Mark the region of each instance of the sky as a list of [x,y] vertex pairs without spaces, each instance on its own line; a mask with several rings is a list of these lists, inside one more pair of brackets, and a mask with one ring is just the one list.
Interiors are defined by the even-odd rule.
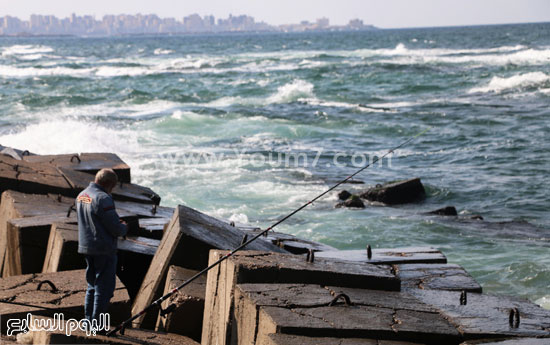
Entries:
[[381,28],[423,27],[534,22],[550,22],[550,0],[364,0],[204,0],[196,1],[174,0],[20,0],[0,0],[0,16],[11,15],[27,20],[31,14],[52,14],[58,17],[67,17],[72,13],[79,15],[91,14],[99,19],[106,14],[156,14],[162,17],[174,17],[178,19],[190,14],[213,15],[217,18],[225,18],[231,14],[235,15],[244,14],[251,15],[258,21],[264,21],[273,25],[297,23],[303,20],[314,21],[318,18],[327,17],[332,25],[346,24],[351,19],[358,18],[363,20],[365,24],[371,24]]

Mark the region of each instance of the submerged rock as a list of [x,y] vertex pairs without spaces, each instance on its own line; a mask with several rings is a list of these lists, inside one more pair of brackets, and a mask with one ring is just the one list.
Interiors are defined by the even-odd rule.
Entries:
[[408,203],[424,199],[426,194],[424,187],[421,182],[420,178],[412,178],[414,179],[402,180],[388,183],[383,185],[379,185],[364,192],[361,197],[371,201],[376,201],[391,205]]
[[430,212],[428,212],[425,214],[432,215],[451,216],[456,216],[459,214],[454,206],[447,206]]
[[352,196],[352,195],[349,191],[345,190],[344,190],[342,191],[338,194],[339,201],[340,200],[346,200]]
[[351,208],[365,208],[364,202],[363,202],[359,196],[355,195],[351,195],[350,197],[343,202],[337,203],[336,208],[346,207]]

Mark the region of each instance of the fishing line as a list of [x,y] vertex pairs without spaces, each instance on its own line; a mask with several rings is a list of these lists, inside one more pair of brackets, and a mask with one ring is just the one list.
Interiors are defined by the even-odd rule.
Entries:
[[395,147],[389,150],[383,155],[379,157],[377,156],[374,160],[331,187],[311,200],[307,202],[284,217],[239,246],[222,257],[175,288],[168,293],[153,302],[137,314],[128,319],[106,334],[108,336],[115,334],[120,330],[122,335],[126,327],[133,321],[143,315],[148,311],[156,307],[161,308],[161,303],[170,297],[184,287],[192,282],[236,253],[240,251],[249,244],[253,242],[260,237],[267,234],[271,230],[291,217],[327,194],[339,186],[340,186],[388,155],[392,153],[396,150],[406,145],[415,139],[429,131],[431,126]]

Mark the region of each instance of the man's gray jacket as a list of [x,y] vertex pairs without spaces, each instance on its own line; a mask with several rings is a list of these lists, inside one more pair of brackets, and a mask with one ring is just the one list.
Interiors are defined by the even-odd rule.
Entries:
[[126,235],[127,229],[126,225],[122,224],[116,211],[113,199],[100,185],[92,182],[88,187],[79,194],[76,200],[76,207],[77,211],[79,240],[78,252],[87,255],[115,255],[117,248],[117,237]]

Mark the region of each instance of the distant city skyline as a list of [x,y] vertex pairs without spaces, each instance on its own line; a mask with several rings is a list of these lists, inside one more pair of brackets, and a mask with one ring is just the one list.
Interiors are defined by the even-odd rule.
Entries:
[[196,13],[182,18],[162,18],[154,14],[138,15],[123,14],[119,15],[105,15],[99,19],[89,15],[81,16],[74,14],[68,17],[62,18],[52,15],[42,15],[32,14],[28,20],[24,20],[11,16],[0,17],[0,35],[18,36],[39,35],[109,36],[139,34],[163,34],[196,33],[245,32],[288,32],[372,30],[376,27],[365,25],[361,19],[350,20],[345,26],[330,25],[330,21],[327,17],[319,18],[314,22],[302,21],[298,23],[274,26],[263,22],[257,22],[254,17],[245,15],[234,16],[230,15],[226,18],[217,18],[211,15],[202,17]]
[[31,14],[52,15],[61,18],[69,17],[74,13],[79,16],[90,15],[99,20],[105,15],[136,14],[148,15],[153,14],[163,18],[173,18],[180,19],[195,13],[203,17],[211,15],[217,18],[227,18],[231,13],[233,16],[244,15],[252,16],[259,22],[275,25],[298,23],[304,20],[314,22],[319,18],[327,17],[333,25],[343,25],[356,18],[380,28],[393,28],[468,25],[495,24],[550,21],[550,0],[465,0],[461,1],[439,0],[321,0],[261,0],[203,0],[199,2],[186,2],[170,0],[96,0],[92,1],[56,0],[45,1],[41,0],[0,0],[0,17],[8,15],[29,21]]

